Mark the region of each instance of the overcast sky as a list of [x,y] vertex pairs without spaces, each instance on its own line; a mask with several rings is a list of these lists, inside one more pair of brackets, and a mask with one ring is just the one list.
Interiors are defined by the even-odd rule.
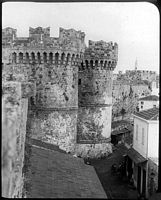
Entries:
[[138,69],[145,70],[153,70],[159,72],[159,13],[157,8],[153,4],[141,2],[130,3],[79,3],[81,2],[73,3],[35,3],[27,2],[23,3],[13,2],[7,2],[2,4],[2,27],[12,27],[17,29],[17,36],[29,36],[29,26],[34,28],[39,26],[46,27],[50,26],[51,36],[58,37],[59,27],[62,27],[67,29],[72,28],[85,32],[86,36],[86,44],[88,44],[88,40],[95,40],[93,41],[103,40],[107,42],[112,41],[118,43],[119,51],[118,63],[115,72],[120,71],[118,70],[134,69],[136,57],[138,61]]

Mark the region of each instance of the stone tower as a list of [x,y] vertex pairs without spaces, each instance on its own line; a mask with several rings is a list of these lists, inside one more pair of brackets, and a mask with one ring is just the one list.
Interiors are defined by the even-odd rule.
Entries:
[[[35,62],[33,65],[35,72],[34,77],[36,81],[36,96],[34,100],[34,104],[32,107],[32,111],[29,116],[30,120],[28,120],[30,129],[30,133],[33,138],[37,139],[54,144],[58,145],[62,149],[66,151],[73,151],[74,145],[76,143],[77,125],[78,99],[78,67],[85,48],[84,41],[85,34],[83,32],[72,30],[74,29],[66,30],[60,27],[59,34],[59,38],[54,38],[50,37],[45,38],[41,30],[42,38],[39,34],[39,39],[41,48],[38,48],[34,53]],[[34,36],[35,38],[35,31]]]
[[[93,156],[99,154],[102,150],[105,154],[109,149],[109,144],[111,136],[111,130],[112,92],[112,73],[116,66],[118,57],[118,46],[115,42],[114,44],[111,42],[107,43],[103,41],[94,42],[89,40],[89,47],[85,51],[83,61],[79,69],[78,82],[78,98],[79,106],[78,113],[77,136],[77,141],[80,146],[85,149],[86,153],[91,154],[88,156]],[[87,144],[95,144],[93,149],[93,146]]]
[[[110,150],[111,121],[112,95],[112,70],[116,67],[117,61],[118,48],[117,44],[111,42],[107,43],[102,41],[97,42],[89,41],[89,45],[87,48],[84,43],[85,35],[83,32],[72,29],[67,30],[62,28],[59,29],[59,38],[50,37],[50,27],[44,28],[40,27],[34,28],[29,27],[29,37],[11,37],[13,31],[15,34],[17,30],[10,28],[9,34],[4,37],[3,48],[3,80],[11,79],[16,81],[32,83],[32,94],[29,99],[27,127],[27,136],[33,138],[56,145],[68,152],[79,154],[81,156],[94,156],[103,152],[108,154]],[[3,31],[5,35],[6,30],[8,34],[8,29]]]
[[29,102],[27,129],[27,133],[30,137],[54,144],[59,145],[63,150],[69,151],[72,145],[76,144],[77,124],[78,100],[78,66],[80,65],[85,48],[84,40],[85,36],[83,32],[72,29],[66,30],[62,28],[59,29],[59,38],[50,37],[50,27],[44,28],[40,27],[34,28],[29,27],[29,37],[15,38],[11,45],[7,45],[4,42],[3,51],[3,63],[5,63],[3,81],[11,72],[14,80],[31,82],[35,84],[34,94],[30,97]]

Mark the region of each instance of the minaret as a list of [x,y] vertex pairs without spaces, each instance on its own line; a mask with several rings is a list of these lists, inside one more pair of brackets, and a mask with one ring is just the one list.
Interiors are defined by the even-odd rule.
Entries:
[[40,35],[41,39],[40,37],[40,43],[42,44],[43,43],[42,36],[42,32]]
[[135,66],[135,70],[137,70],[138,64],[137,58],[136,57]]

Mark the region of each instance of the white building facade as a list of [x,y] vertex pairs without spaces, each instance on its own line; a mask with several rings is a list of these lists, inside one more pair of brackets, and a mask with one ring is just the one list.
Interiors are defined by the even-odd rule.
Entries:
[[139,99],[138,105],[139,111],[147,110],[148,109],[159,106],[159,97],[156,95],[149,95],[151,96],[147,96]]
[[156,160],[155,164],[154,165],[158,165],[157,159],[158,161],[159,147],[159,108],[157,107],[153,108],[143,111],[134,114],[134,125],[133,142],[133,146],[130,150],[129,148],[128,157],[132,160],[128,163],[131,163],[131,167],[133,172],[132,175],[135,187],[138,189],[139,194],[147,198],[148,198],[150,189],[151,173],[152,170],[153,172],[153,165],[149,165],[149,159],[152,161]]

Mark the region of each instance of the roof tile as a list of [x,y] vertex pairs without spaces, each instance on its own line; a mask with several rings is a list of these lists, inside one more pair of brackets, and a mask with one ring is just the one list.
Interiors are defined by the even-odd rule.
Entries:
[[148,120],[159,120],[159,107],[155,107],[157,108],[153,108],[139,112],[136,112],[134,115],[142,118]]
[[143,97],[138,100],[151,101],[159,101],[159,97],[155,95],[148,95],[150,96]]

